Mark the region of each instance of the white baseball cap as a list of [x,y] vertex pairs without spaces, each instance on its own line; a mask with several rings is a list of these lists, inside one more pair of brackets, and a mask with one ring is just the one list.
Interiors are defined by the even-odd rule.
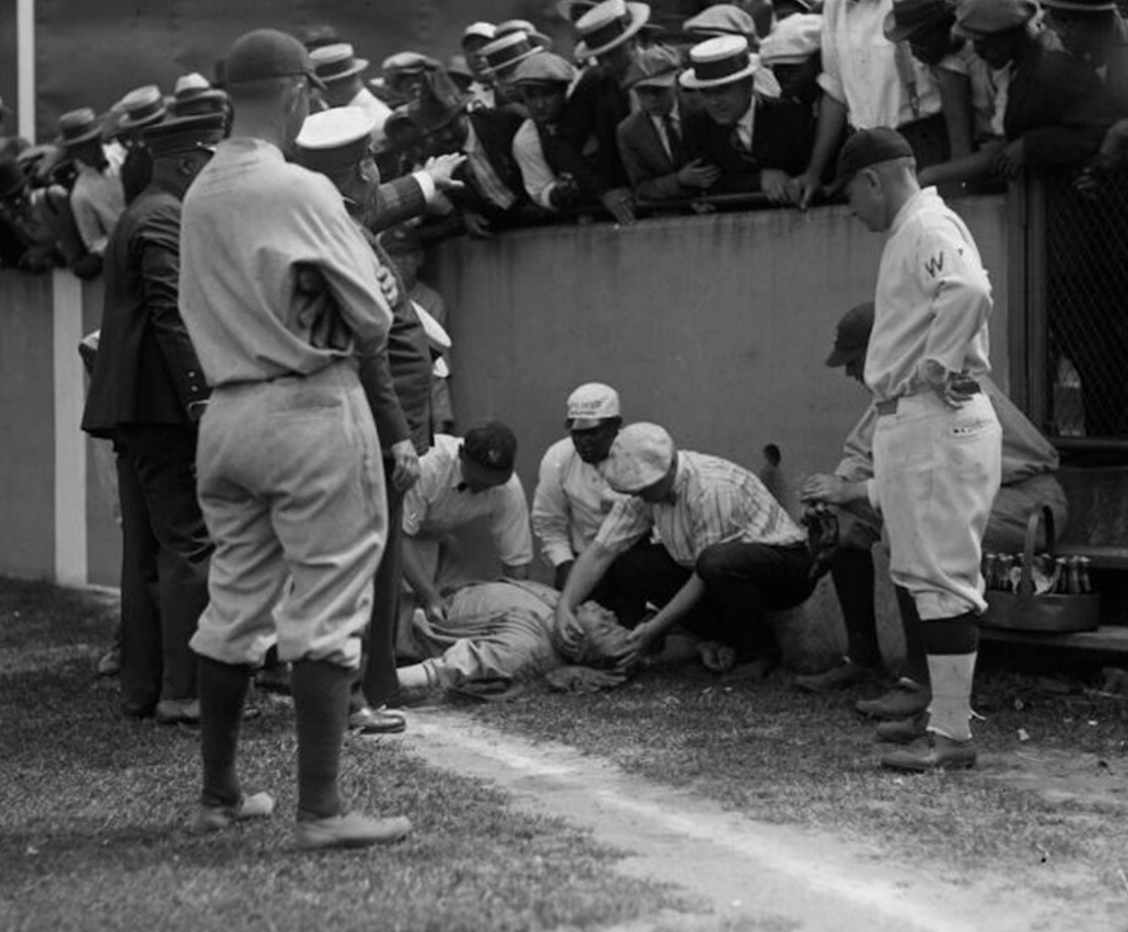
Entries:
[[603,383],[585,383],[574,390],[568,398],[566,424],[567,430],[588,430],[599,426],[602,420],[619,416],[620,412],[619,396],[615,389]]

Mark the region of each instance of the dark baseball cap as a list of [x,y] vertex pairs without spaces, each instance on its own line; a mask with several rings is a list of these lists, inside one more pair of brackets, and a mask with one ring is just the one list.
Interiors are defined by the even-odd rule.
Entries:
[[461,459],[464,476],[489,485],[500,485],[508,481],[514,470],[517,442],[513,431],[506,425],[498,421],[491,421],[469,430],[464,437],[461,449]]
[[834,347],[826,361],[827,367],[840,367],[865,356],[874,321],[874,303],[870,301],[858,305],[847,312],[838,322]]
[[839,154],[836,177],[833,186],[835,190],[842,190],[860,170],[892,160],[914,156],[913,150],[905,137],[891,127],[877,127],[856,132],[847,139]]
[[323,84],[316,74],[308,52],[299,40],[289,34],[273,29],[260,29],[246,33],[234,42],[225,61],[224,78],[226,86],[241,84],[282,77],[306,76],[315,87],[324,88]]

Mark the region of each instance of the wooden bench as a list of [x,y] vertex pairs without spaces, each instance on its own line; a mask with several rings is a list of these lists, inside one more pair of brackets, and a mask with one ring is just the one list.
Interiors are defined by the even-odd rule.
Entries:
[[[1067,528],[1055,551],[1059,556],[1088,556],[1094,569],[1105,572],[1101,574],[1108,580],[1111,571],[1128,571],[1128,467],[1063,467],[1058,475],[1068,499],[1070,511]],[[1094,631],[1057,634],[980,627],[983,640],[1029,645],[1123,654],[1128,654],[1128,616],[1114,609],[1102,609],[1106,622]]]

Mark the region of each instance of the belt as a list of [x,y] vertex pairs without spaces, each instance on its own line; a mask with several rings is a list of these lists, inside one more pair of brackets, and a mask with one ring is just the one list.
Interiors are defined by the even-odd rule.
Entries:
[[[902,396],[875,402],[875,409],[879,417],[892,415],[897,413],[900,401],[905,398],[912,397],[911,393]],[[974,395],[981,391],[979,384],[973,379],[964,377],[953,382],[953,387],[965,394]]]

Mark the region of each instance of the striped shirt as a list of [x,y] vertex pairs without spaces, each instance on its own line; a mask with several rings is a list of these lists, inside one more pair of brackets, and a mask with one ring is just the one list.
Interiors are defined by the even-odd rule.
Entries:
[[720,458],[688,451],[679,451],[677,471],[669,501],[650,503],[634,496],[615,505],[596,537],[597,544],[615,553],[623,553],[654,528],[672,558],[683,566],[692,567],[704,549],[715,544],[739,542],[784,546],[802,544],[807,536],[754,474],[735,464]]

